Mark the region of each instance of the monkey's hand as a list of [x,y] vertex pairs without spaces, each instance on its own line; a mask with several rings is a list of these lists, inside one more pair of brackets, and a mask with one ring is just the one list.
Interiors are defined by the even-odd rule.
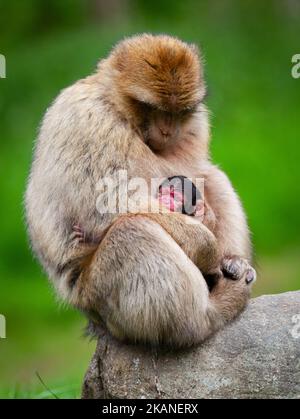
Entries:
[[80,243],[85,243],[86,241],[86,233],[82,227],[82,226],[78,224],[74,224],[72,228],[71,240],[79,244]]
[[105,229],[101,234],[97,234],[89,233],[86,231],[84,229],[80,224],[74,224],[72,229],[73,231],[71,235],[71,240],[75,240],[73,241],[77,243],[75,244],[85,244],[94,246],[99,244],[104,236],[106,232]]
[[229,256],[223,258],[221,265],[222,271],[225,277],[234,280],[239,280],[245,277],[246,284],[254,283],[256,279],[256,273],[255,269],[251,266],[247,260],[238,256]]

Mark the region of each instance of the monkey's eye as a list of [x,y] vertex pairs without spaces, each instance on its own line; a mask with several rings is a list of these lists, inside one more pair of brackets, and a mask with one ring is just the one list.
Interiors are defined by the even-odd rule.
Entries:
[[143,102],[138,100],[134,98],[132,98],[131,101],[132,105],[135,106],[136,109],[141,111],[146,114],[152,112],[156,109],[155,106],[149,103]]
[[179,116],[182,118],[186,118],[190,116],[195,112],[196,108],[194,107],[192,108],[190,108],[184,109],[179,112]]
[[140,105],[145,112],[153,112],[155,110],[155,106],[149,103],[144,102],[140,102],[139,101]]
[[186,116],[192,113],[192,109],[185,109],[180,112],[181,116]]

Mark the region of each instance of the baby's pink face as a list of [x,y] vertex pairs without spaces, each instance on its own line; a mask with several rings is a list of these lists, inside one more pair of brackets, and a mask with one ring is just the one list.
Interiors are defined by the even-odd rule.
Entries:
[[160,204],[166,208],[171,212],[182,212],[182,210],[184,202],[184,197],[181,191],[176,190],[172,184],[171,186],[163,187],[160,188],[158,197]]
[[[158,196],[159,202],[162,206],[166,208],[171,212],[177,212],[182,213],[185,204],[185,198],[181,190],[176,189],[173,185],[168,186],[164,186],[160,188]],[[193,208],[193,212],[188,215],[193,215],[197,217],[201,220],[203,220],[205,208],[204,207],[204,203],[201,199],[196,202],[196,204]],[[187,204],[186,207],[190,207]]]

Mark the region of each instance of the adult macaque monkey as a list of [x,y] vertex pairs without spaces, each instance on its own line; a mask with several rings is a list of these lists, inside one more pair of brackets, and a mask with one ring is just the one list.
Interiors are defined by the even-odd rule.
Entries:
[[[202,102],[205,94],[202,65],[196,47],[169,36],[140,35],[120,42],[106,59],[100,61],[96,73],[63,90],[45,115],[37,144],[26,196],[27,221],[33,249],[59,292],[66,300],[86,313],[94,321],[105,325],[114,336],[125,340],[182,347],[199,343],[236,316],[246,305],[255,273],[250,264],[250,241],[245,217],[239,200],[226,176],[210,162],[208,152],[209,132],[207,112]],[[205,181],[205,211],[204,222],[180,213],[148,213],[124,214],[98,213],[96,204],[99,193],[96,186],[100,179],[114,175],[118,170],[126,170],[129,178],[140,177],[149,182],[153,178],[181,175],[191,178],[203,177]],[[216,274],[220,277],[210,293],[203,275]]]

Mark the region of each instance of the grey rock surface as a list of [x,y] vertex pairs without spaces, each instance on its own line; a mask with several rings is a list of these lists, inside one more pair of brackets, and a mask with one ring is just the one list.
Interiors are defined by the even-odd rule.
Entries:
[[283,294],[264,296],[252,300],[244,313],[236,320],[199,347],[179,352],[157,352],[143,347],[127,345],[118,342],[107,335],[99,338],[97,348],[85,378],[82,394],[82,398],[183,398],[300,398],[300,291]]

